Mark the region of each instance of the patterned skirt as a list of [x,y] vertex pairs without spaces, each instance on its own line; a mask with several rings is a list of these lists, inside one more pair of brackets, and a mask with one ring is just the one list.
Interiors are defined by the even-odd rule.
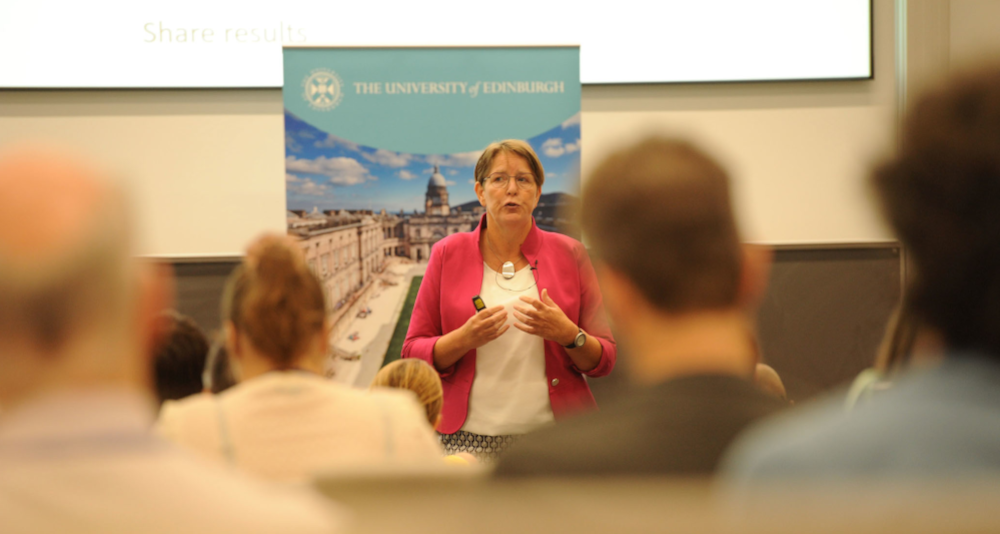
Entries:
[[452,434],[439,434],[440,440],[447,454],[451,455],[463,452],[471,454],[481,462],[488,464],[493,464],[501,457],[507,448],[519,439],[522,435],[506,435],[492,436],[480,435],[460,430]]

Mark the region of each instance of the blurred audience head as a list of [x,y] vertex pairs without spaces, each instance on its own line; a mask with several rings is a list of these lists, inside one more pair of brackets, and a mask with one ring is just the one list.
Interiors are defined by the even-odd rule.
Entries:
[[683,141],[653,138],[611,155],[599,165],[585,185],[581,213],[586,214],[581,222],[599,261],[630,280],[648,303],[657,309],[672,313],[730,308],[738,304],[740,296],[742,249],[731,206],[729,179],[724,169],[697,148]]
[[227,349],[231,364],[237,363],[237,378],[243,380],[267,370],[284,370],[298,368],[321,371],[327,348],[325,303],[321,282],[309,268],[303,253],[294,241],[285,236],[265,235],[251,243],[244,261],[232,274],[227,284],[223,300],[223,320],[226,331]]
[[440,420],[443,403],[443,391],[441,381],[437,371],[424,361],[413,358],[408,358],[392,362],[381,369],[374,379],[371,387],[385,387],[409,390],[415,394],[420,404],[425,408],[428,421],[432,428],[436,427]]
[[161,339],[156,351],[154,361],[156,390],[161,403],[167,400],[177,400],[203,391],[202,374],[205,367],[209,346],[205,336],[194,320],[173,310],[166,310],[160,314],[157,322]]
[[886,218],[905,245],[913,266],[908,305],[916,321],[934,330],[952,349],[981,351],[1000,356],[1000,208],[1000,102],[1000,69],[994,67],[955,77],[942,86],[925,94],[906,116],[896,156],[874,169],[872,182]]
[[130,222],[122,193],[106,181],[103,172],[81,158],[52,148],[36,146],[9,149],[0,154],[0,343],[0,402],[13,403],[33,394],[70,387],[81,388],[116,384],[150,388],[149,354],[154,342],[156,313],[169,303],[169,276],[154,265],[136,263],[131,256]]
[[[766,250],[742,246],[732,208],[728,174],[718,163],[694,146],[681,140],[651,138],[610,155],[595,169],[584,186],[581,205],[582,227],[592,246],[605,304],[630,350],[634,378],[646,382],[656,375],[711,371],[734,372],[751,379],[758,355],[746,336],[752,322],[748,312],[762,295],[769,256]],[[707,350],[692,350],[691,344],[702,346],[706,339],[720,339],[725,335],[725,346],[716,345],[717,355],[701,354]],[[641,355],[670,348],[672,357],[658,361]],[[689,343],[681,351],[678,346],[681,332]],[[671,341],[662,337],[668,327],[674,328]]]

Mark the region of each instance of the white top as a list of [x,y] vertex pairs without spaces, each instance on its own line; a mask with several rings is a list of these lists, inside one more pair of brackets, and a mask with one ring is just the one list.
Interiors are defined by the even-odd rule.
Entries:
[[[538,336],[528,334],[514,327],[514,305],[531,306],[520,300],[521,296],[540,298],[532,270],[526,267],[517,272],[512,280],[505,279],[484,263],[484,276],[480,296],[488,308],[503,304],[508,314],[507,323],[510,327],[503,335],[477,349],[475,378],[470,392],[468,414],[462,430],[481,435],[523,434],[553,420],[545,369],[544,340]],[[516,288],[523,291],[509,291]]]
[[232,463],[247,471],[273,480],[288,481],[305,481],[318,472],[332,469],[391,463],[431,462],[438,465],[443,454],[438,440],[427,422],[425,412],[418,404],[411,391],[385,389],[371,392],[355,389],[303,371],[269,372],[242,383],[216,396],[201,394],[163,405],[158,423],[158,431],[169,439],[213,458]]
[[197,457],[151,434],[150,428],[155,407],[151,398],[129,390],[83,390],[52,395],[6,411],[0,421],[0,530],[6,533],[33,532],[153,533],[204,532],[251,533],[306,532],[313,533],[342,531],[343,514],[318,495],[296,488],[268,486],[218,464]]

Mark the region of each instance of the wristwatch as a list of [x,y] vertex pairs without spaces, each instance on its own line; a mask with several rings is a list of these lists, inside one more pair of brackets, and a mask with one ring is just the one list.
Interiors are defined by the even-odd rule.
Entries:
[[571,344],[565,345],[565,348],[570,349],[578,348],[583,346],[586,342],[586,335],[581,328]]

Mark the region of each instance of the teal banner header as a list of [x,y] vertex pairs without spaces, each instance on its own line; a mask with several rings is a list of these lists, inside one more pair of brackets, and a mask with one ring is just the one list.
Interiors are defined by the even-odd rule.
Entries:
[[462,217],[464,222],[435,230],[410,227],[411,231],[435,236],[468,230],[476,221],[480,206],[474,191],[474,167],[484,148],[494,141],[513,138],[526,141],[536,152],[545,171],[545,181],[536,218],[540,225],[555,227],[558,208],[576,194],[579,185],[580,135],[579,47],[470,48],[285,48],[284,74],[286,189],[290,228],[314,228],[328,223],[324,217],[342,216],[341,211],[404,214],[404,221],[415,214]]
[[530,139],[575,116],[580,111],[579,47],[523,47],[513,48],[284,48],[284,104],[286,112],[326,133],[365,146],[413,154],[449,154],[478,150],[495,140],[507,138]]

